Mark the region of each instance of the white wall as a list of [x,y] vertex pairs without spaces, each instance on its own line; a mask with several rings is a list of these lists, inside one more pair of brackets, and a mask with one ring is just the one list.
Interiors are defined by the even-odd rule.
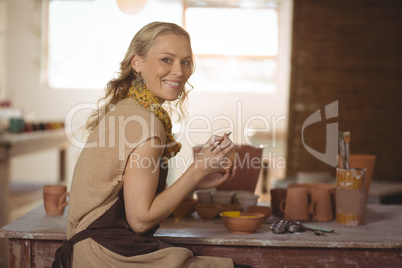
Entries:
[[[42,1],[20,0],[6,0],[7,15],[6,44],[6,73],[7,77],[5,94],[12,102],[14,106],[22,108],[26,114],[30,114],[34,119],[39,121],[54,120],[63,120],[70,108],[81,102],[96,102],[102,93],[102,90],[97,91],[79,90],[55,90],[41,85],[40,80],[41,52],[41,35]],[[58,174],[57,152],[50,150],[39,154],[23,156],[13,159],[12,179],[18,180],[54,181]],[[68,179],[72,174],[72,169],[79,150],[72,148],[68,153]]]
[[[57,90],[41,85],[40,80],[42,3],[47,1],[19,0],[3,0],[6,4],[7,13],[6,30],[6,87],[4,92],[0,92],[0,97],[4,95],[11,99],[14,106],[23,108],[26,113],[33,114],[37,120],[63,120],[70,109],[75,105],[82,102],[96,102],[103,92],[102,90]],[[228,115],[235,123],[234,127],[235,131],[233,137],[237,143],[242,142],[242,136],[238,130],[239,123],[242,127],[246,120],[256,115],[262,115],[270,121],[272,116],[286,115],[288,110],[288,78],[289,55],[280,60],[284,71],[281,75],[281,88],[277,94],[252,94],[243,93],[229,94],[200,92],[195,89],[190,93],[189,118],[202,114],[212,122],[212,131],[228,126],[224,120],[214,121],[214,117],[218,115]],[[55,151],[50,151],[37,155],[16,158],[13,162],[12,178],[16,180],[25,179],[41,181],[53,181],[57,176],[58,163]],[[68,179],[71,179],[75,162],[80,150],[72,147],[68,154]],[[191,148],[185,146],[181,154],[188,156],[192,155]],[[290,45],[290,29],[281,33]],[[198,143],[206,140],[210,134],[203,134],[196,139]],[[287,121],[282,121],[278,126],[286,132]],[[254,121],[255,126],[260,127],[261,123]],[[179,175],[173,171],[172,176]],[[291,49],[285,46],[281,49]],[[242,111],[237,109],[241,105]],[[285,18],[289,24],[289,18]],[[237,118],[241,114],[242,119]]]

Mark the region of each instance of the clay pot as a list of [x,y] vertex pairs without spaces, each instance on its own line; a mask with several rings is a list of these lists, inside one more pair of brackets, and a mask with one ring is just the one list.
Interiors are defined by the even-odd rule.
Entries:
[[220,213],[221,218],[223,223],[228,230],[232,233],[239,234],[247,234],[254,233],[262,224],[264,220],[264,214],[258,213],[249,213],[237,211],[229,211]]
[[308,197],[308,193],[306,188],[296,187],[288,188],[287,193],[286,200],[282,201],[280,208],[283,213],[284,211],[284,220],[294,220],[309,221],[310,217],[308,209],[309,204]]
[[315,188],[311,189],[311,199],[309,207],[309,211],[311,215],[312,220],[315,221],[330,221],[334,219],[334,215],[333,211],[331,198],[330,193],[328,190],[324,189],[313,189]]
[[223,208],[221,205],[212,203],[202,203],[204,204],[199,204],[196,206],[196,210],[199,216],[203,219],[213,219],[219,215],[223,210]]
[[275,188],[270,190],[271,199],[271,203],[272,211],[273,215],[278,216],[276,217],[282,218],[284,215],[283,211],[280,208],[280,204],[286,199],[287,189],[285,188]]
[[[236,173],[232,179],[228,180],[217,186],[217,190],[231,191],[238,190],[242,190],[249,191],[254,193],[256,188],[257,183],[259,179],[261,168],[261,161],[254,161],[257,160],[261,160],[263,148],[254,146],[246,145],[236,145],[235,150],[235,160],[238,164],[238,168]],[[198,146],[193,148],[194,158],[202,150],[202,146]]]
[[59,216],[64,214],[65,207],[68,205],[68,201],[66,199],[69,193],[67,191],[67,186],[63,185],[47,185],[43,186],[43,197],[45,210],[47,215],[55,216]]
[[322,183],[307,183],[301,184],[293,183],[288,185],[289,188],[297,187],[306,188],[308,192],[309,195],[311,195],[312,188],[313,189],[321,189],[329,191],[331,200],[332,209],[333,213],[333,217],[335,217],[336,203],[336,185],[332,184]]
[[195,213],[195,208],[198,203],[198,201],[199,200],[187,197],[186,197],[173,212],[173,215],[177,217],[186,217],[190,216],[194,211]]
[[248,206],[246,212],[251,213],[260,213],[264,215],[264,220],[266,220],[271,216],[272,212],[272,207],[266,206]]

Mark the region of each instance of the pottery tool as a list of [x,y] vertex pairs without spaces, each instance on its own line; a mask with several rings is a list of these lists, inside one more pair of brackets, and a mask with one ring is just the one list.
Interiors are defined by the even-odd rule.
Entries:
[[343,135],[346,147],[345,150],[345,167],[346,169],[350,169],[350,151],[349,142],[350,144],[350,133],[351,132],[347,131],[343,133]]
[[340,156],[339,162],[338,164],[340,169],[344,169],[345,167],[345,155],[346,157],[345,144],[344,135],[340,130],[338,133],[338,140],[339,144]]
[[335,231],[333,230],[332,230],[324,228],[314,226],[306,224],[303,224],[303,228],[308,230],[313,231],[315,230],[327,233],[332,233]]
[[[217,148],[222,142],[224,140],[222,140],[219,142],[211,148],[211,152]],[[228,136],[232,133],[230,132],[228,132],[227,135]]]

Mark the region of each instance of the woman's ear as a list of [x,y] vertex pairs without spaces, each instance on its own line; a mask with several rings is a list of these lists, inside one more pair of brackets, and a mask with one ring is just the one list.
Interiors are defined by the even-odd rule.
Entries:
[[140,60],[139,56],[136,54],[132,57],[131,62],[131,67],[139,74],[141,73]]

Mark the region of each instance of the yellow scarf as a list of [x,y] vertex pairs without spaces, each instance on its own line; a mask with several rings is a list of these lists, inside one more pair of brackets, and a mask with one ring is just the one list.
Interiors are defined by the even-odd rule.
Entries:
[[133,82],[132,86],[129,89],[128,96],[133,98],[140,104],[160,119],[164,126],[166,138],[166,142],[163,154],[164,161],[171,158],[175,156],[181,149],[182,146],[181,143],[175,141],[172,135],[172,126],[171,119],[169,115],[166,111],[160,104],[158,98],[142,84]]

